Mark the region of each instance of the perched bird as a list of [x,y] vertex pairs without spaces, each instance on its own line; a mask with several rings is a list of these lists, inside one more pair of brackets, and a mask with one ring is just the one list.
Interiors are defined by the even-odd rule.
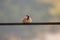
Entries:
[[32,21],[32,20],[29,15],[27,15],[23,18],[22,22],[25,23],[31,23]]

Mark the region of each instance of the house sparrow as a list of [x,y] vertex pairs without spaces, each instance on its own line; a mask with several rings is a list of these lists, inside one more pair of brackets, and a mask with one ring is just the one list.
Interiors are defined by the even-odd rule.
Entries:
[[28,16],[30,15],[26,15],[23,19],[22,22],[25,23],[31,23],[32,21],[32,19]]

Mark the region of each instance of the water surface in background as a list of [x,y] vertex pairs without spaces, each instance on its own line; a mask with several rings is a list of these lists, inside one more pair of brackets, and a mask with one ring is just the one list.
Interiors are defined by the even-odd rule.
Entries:
[[0,40],[60,40],[60,25],[12,25],[10,26],[0,26]]

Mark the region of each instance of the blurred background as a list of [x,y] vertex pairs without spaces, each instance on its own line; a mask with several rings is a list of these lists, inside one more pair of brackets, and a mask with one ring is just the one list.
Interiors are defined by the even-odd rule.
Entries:
[[15,25],[11,26],[13,25],[9,26],[2,26],[4,25],[0,26],[0,40],[60,40],[60,25],[24,25],[26,26],[22,25]]
[[[33,22],[60,22],[60,0],[0,0],[0,23],[8,23],[12,22],[10,23],[15,22],[19,22],[23,21],[21,19],[27,14],[31,16],[29,17],[31,17]],[[0,25],[0,40],[60,40],[60,25],[24,25],[26,26],[22,25],[15,25],[11,26],[13,25],[7,26],[9,25],[5,26],[7,25],[4,26],[3,24],[1,27]]]
[[60,0],[0,0],[0,23],[3,23],[10,22],[8,23],[13,22],[21,22],[21,19],[27,14],[32,18],[33,22],[60,22]]

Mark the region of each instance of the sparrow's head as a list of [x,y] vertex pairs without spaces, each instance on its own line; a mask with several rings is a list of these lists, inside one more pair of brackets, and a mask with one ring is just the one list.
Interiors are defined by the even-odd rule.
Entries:
[[29,18],[29,15],[26,15],[28,21]]

